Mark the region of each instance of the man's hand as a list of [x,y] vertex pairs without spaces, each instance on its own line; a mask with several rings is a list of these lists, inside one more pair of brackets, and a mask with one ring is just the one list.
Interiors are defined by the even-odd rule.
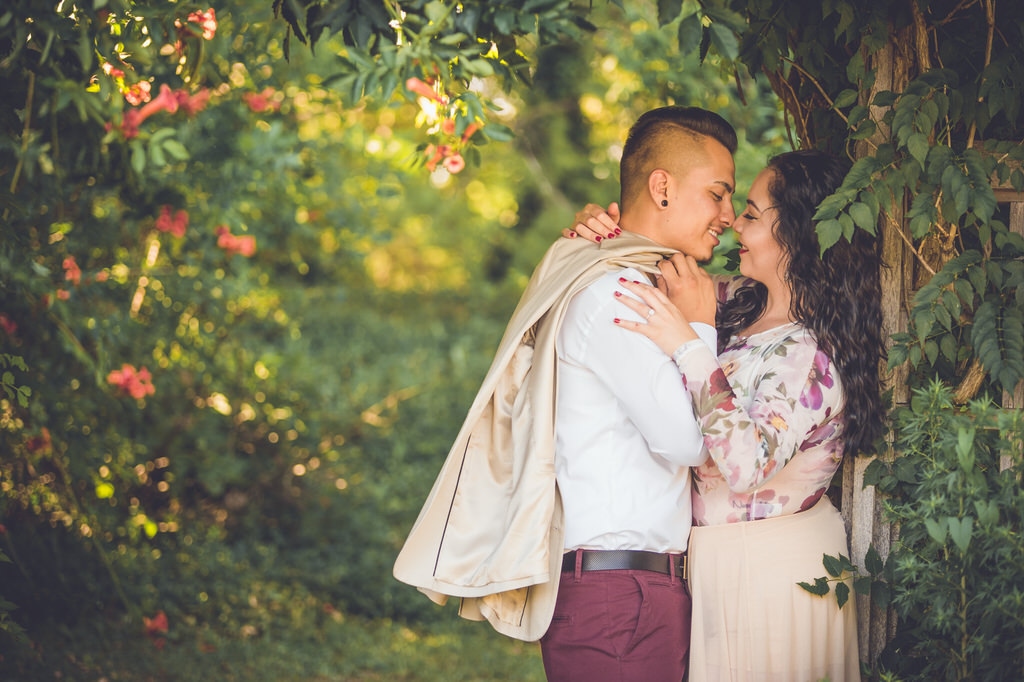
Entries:
[[675,254],[668,260],[663,261],[658,265],[661,272],[657,282],[659,290],[664,293],[685,319],[691,322],[701,322],[714,326],[717,309],[717,299],[712,278],[704,271],[693,257],[682,254]]

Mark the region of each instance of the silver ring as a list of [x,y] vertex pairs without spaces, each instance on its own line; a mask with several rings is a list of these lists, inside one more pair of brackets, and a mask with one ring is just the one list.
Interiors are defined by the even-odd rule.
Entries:
[[648,319],[649,319],[654,316],[656,312],[653,308],[649,308],[646,315]]

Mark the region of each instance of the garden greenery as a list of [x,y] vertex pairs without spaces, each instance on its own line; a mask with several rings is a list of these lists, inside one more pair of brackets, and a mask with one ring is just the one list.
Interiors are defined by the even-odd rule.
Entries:
[[892,546],[869,551],[857,567],[846,557],[825,558],[825,578],[808,577],[808,589],[850,597],[843,577],[899,614],[897,633],[872,670],[885,679],[1005,679],[1023,672],[1020,380],[1024,377],[1024,240],[1020,235],[1024,117],[1024,5],[1008,0],[821,0],[661,0],[657,2],[269,0],[265,3],[101,1],[74,4],[13,0],[0,9],[0,387],[0,638],[43,631],[56,613],[74,619],[119,614],[153,641],[174,644],[208,626],[242,638],[266,636],[289,623],[334,623],[346,613],[419,620],[438,617],[390,581],[387,569],[447,447],[532,264],[579,204],[615,197],[615,145],[639,111],[667,102],[704,105],[722,112],[742,132],[737,174],[747,178],[784,145],[825,148],[855,161],[841,189],[818,208],[822,249],[860,229],[881,233],[888,257],[886,315],[892,341],[887,372],[894,394],[893,438],[867,472],[898,532]]
[[[1024,205],[1024,143],[1024,6],[1017,2],[925,0],[795,3],[772,0],[669,0],[657,3],[659,22],[676,28],[678,51],[703,61],[714,54],[735,65],[735,82],[763,76],[783,103],[793,146],[814,146],[849,155],[855,163],[840,189],[817,210],[818,232],[822,250],[859,229],[881,234],[891,269],[884,304],[891,341],[888,366],[896,407],[893,443],[880,449],[910,484],[932,479],[943,466],[931,449],[947,447],[941,439],[921,442],[917,429],[958,419],[975,425],[958,431],[960,470],[965,462],[1019,488],[1019,432],[1006,424],[1019,422],[1024,364]],[[889,604],[883,566],[893,566],[890,596],[903,620],[889,649],[910,655],[912,663],[899,665],[901,671],[927,676],[936,672],[959,679],[998,679],[1009,671],[1024,671],[1024,628],[1019,616],[979,627],[974,614],[1007,611],[1000,597],[978,587],[988,583],[981,562],[954,562],[968,551],[974,528],[1000,526],[1004,532],[990,547],[995,555],[1020,557],[1019,497],[999,497],[999,511],[976,493],[931,522],[927,541],[944,546],[933,570],[962,576],[958,587],[948,595],[955,608],[925,602],[905,566],[923,551],[924,538],[914,533],[912,510],[932,503],[919,497],[899,498],[894,488],[879,486],[904,503],[887,502],[888,521],[910,526],[891,547],[867,552],[863,576],[854,584],[862,591],[874,591],[882,606]],[[474,11],[475,3],[411,2],[407,6],[427,13],[430,28],[419,39],[463,44],[454,23],[461,7]],[[455,58],[438,49],[447,62],[433,72],[439,92],[469,86]],[[974,439],[994,413],[1004,415],[1000,435],[1008,451]],[[1000,473],[971,455],[976,447],[1005,453],[1010,473]],[[1022,573],[1016,560],[996,570],[1011,595],[1020,595]],[[349,45],[378,69],[389,65],[366,39]],[[825,567],[834,580],[855,568],[847,557],[825,557]],[[571,2],[538,2],[521,4],[522,11],[569,9]],[[402,49],[392,32],[375,36],[389,51]],[[824,577],[805,587],[821,593],[833,582]],[[479,55],[499,60],[484,35]],[[849,586],[839,581],[835,595],[842,603],[849,597]],[[337,0],[326,6],[356,8],[357,4]],[[950,387],[954,400],[939,390],[940,384]],[[913,495],[926,495],[925,487],[909,489]]]

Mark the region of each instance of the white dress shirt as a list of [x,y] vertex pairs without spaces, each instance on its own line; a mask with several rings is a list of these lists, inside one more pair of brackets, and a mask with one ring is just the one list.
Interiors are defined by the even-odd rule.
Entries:
[[[631,549],[664,552],[685,552],[691,523],[690,467],[701,464],[706,457],[701,432],[693,414],[690,399],[675,363],[644,335],[614,325],[613,318],[643,319],[613,297],[616,290],[632,295],[619,285],[618,278],[648,281],[640,272],[631,268],[605,275],[572,298],[555,343],[558,356],[555,464],[557,481],[565,514],[565,549]],[[692,327],[714,353],[717,334],[713,326],[697,323]]]

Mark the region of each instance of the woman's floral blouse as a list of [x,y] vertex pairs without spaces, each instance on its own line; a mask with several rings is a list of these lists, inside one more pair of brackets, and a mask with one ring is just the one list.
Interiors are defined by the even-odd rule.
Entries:
[[733,337],[717,359],[704,344],[688,343],[674,355],[701,426],[710,458],[695,471],[696,487],[693,503],[693,520],[698,526],[746,521],[795,513],[809,508],[823,495],[840,463],[843,451],[841,410],[842,393],[838,375],[827,355],[819,350],[811,332],[794,322],[746,337]]

